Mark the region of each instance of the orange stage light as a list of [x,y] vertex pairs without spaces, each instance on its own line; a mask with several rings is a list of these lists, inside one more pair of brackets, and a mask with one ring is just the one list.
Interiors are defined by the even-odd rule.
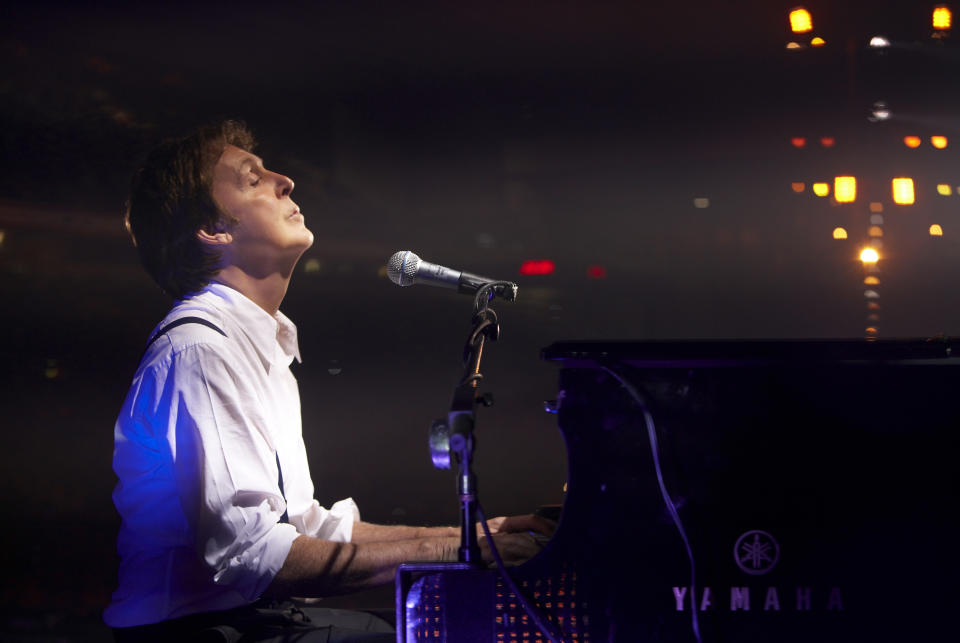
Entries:
[[913,204],[915,200],[914,185],[912,178],[901,177],[892,179],[892,185],[893,199],[895,203],[903,205]]
[[797,33],[805,33],[812,30],[812,19],[809,11],[801,7],[797,7],[789,13],[789,20],[792,32]]
[[939,6],[934,9],[932,17],[932,24],[934,29],[941,30],[947,30],[951,28],[952,24],[952,12],[947,6]]
[[855,201],[856,197],[856,178],[851,176],[839,176],[835,177],[834,190],[834,198],[839,203],[850,203]]
[[922,142],[922,140],[919,136],[905,136],[903,140],[905,145],[910,148],[916,148],[920,146]]

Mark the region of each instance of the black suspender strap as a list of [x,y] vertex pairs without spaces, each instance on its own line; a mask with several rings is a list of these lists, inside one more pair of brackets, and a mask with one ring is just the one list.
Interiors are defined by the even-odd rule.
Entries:
[[[286,500],[283,481],[282,472],[280,464],[278,451],[274,453],[276,453],[276,457],[278,473],[278,484],[280,492],[286,504]],[[280,519],[279,523],[289,523],[288,511],[287,511],[286,506]]]
[[198,317],[188,316],[173,320],[158,331],[147,343],[144,353],[159,337],[176,327],[188,323],[198,323],[214,330],[226,338],[226,333],[213,323],[206,319]]

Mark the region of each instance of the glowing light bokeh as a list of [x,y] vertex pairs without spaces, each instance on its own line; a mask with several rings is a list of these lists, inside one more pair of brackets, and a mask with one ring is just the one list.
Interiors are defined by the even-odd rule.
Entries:
[[903,141],[906,146],[910,148],[916,148],[920,146],[923,140],[918,136],[909,135],[904,137]]
[[555,265],[553,261],[549,260],[528,260],[523,262],[520,268],[520,274],[525,275],[544,275],[553,274],[555,270]]
[[851,176],[836,176],[834,183],[834,197],[837,202],[842,203],[853,203],[856,199],[856,178]]
[[883,230],[880,226],[874,225],[869,227],[868,232],[868,236],[873,237],[883,237]]
[[800,193],[804,192],[805,188],[805,183],[801,182],[794,182],[791,184],[792,190],[796,193]]
[[951,28],[952,24],[952,12],[947,6],[939,6],[934,9],[932,16],[932,25],[934,29],[941,30],[946,30]]
[[880,283],[879,279],[875,275],[870,275],[864,278],[864,285],[879,285]]
[[894,202],[901,205],[908,205],[915,203],[914,183],[912,178],[902,177],[892,179],[892,194]]
[[828,183],[819,182],[813,184],[812,187],[813,191],[817,196],[822,197],[829,196],[830,188]]
[[929,228],[929,236],[943,236],[943,232],[942,227],[938,224],[932,224]]
[[936,135],[931,137],[931,144],[937,149],[945,149],[948,145],[948,137],[940,135]]
[[870,117],[867,119],[873,122],[880,122],[890,120],[892,113],[885,101],[876,101],[872,108]]
[[848,237],[847,231],[842,227],[836,227],[833,231],[832,235],[834,240],[838,240],[847,239]]
[[873,264],[877,263],[879,259],[879,255],[877,251],[873,248],[868,247],[863,249],[860,253],[859,257],[860,261],[866,264]]
[[824,39],[820,37],[815,37],[810,41],[810,45],[813,47],[818,47],[822,46],[826,44]]
[[806,143],[806,139],[803,137],[795,137],[791,138],[791,145],[797,148],[801,148],[805,147]]
[[937,190],[938,194],[945,196],[950,196],[953,192],[952,186],[948,184],[937,184]]
[[799,7],[789,12],[789,20],[792,33],[805,33],[812,30],[812,18],[810,13],[805,8]]
[[831,148],[835,145],[836,141],[834,137],[822,137],[820,140],[822,146],[826,148]]

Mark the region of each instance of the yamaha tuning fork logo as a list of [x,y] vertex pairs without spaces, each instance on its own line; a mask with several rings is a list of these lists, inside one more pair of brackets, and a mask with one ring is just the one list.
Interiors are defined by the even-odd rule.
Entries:
[[780,551],[779,544],[769,533],[759,530],[752,530],[746,532],[737,539],[734,548],[734,558],[737,565],[743,572],[752,575],[762,575],[772,570],[779,560]]

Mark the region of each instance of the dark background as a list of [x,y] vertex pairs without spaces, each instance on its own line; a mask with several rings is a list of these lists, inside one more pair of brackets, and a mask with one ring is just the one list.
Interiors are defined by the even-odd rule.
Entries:
[[[759,0],[673,3],[537,2],[50,3],[0,8],[0,351],[0,478],[8,502],[2,546],[3,603],[13,615],[45,614],[7,625],[35,637],[103,609],[115,582],[112,427],[145,340],[171,304],[142,271],[120,220],[130,174],[154,142],[219,118],[244,118],[257,135],[266,166],[289,175],[316,242],[302,260],[282,309],[299,325],[304,364],[294,367],[303,399],[304,430],[318,498],[323,505],[352,494],[367,521],[440,524],[457,520],[453,476],[431,468],[425,443],[430,421],[446,412],[470,318],[470,301],[445,291],[391,286],[380,270],[394,250],[411,249],[427,260],[520,283],[518,302],[498,305],[504,338],[485,353],[485,383],[498,402],[479,416],[477,468],[487,514],[515,513],[562,501],[566,454],[553,417],[543,414],[542,401],[556,396],[556,366],[539,361],[539,349],[559,339],[753,338],[863,337],[867,324],[860,250],[868,241],[870,201],[884,206],[878,336],[923,337],[958,333],[960,305],[954,295],[957,261],[958,50],[951,39],[930,39],[930,2],[810,2],[815,31],[827,45],[788,52],[790,3]],[[858,201],[842,205],[810,195],[810,183],[840,174],[858,176]],[[895,207],[888,187],[893,176],[914,176],[918,203]],[[553,275],[521,276],[523,260],[554,260]],[[887,100],[894,118],[870,123],[872,104]],[[865,45],[878,32],[895,44],[882,54]],[[925,137],[924,146],[909,151],[901,141],[907,133]],[[945,151],[929,146],[934,133],[954,137]],[[847,241],[832,240],[835,225],[848,229]],[[953,186],[949,197],[936,194],[937,182]],[[928,235],[932,222],[943,226],[943,238]],[[795,135],[808,138],[803,150],[790,146]]]

